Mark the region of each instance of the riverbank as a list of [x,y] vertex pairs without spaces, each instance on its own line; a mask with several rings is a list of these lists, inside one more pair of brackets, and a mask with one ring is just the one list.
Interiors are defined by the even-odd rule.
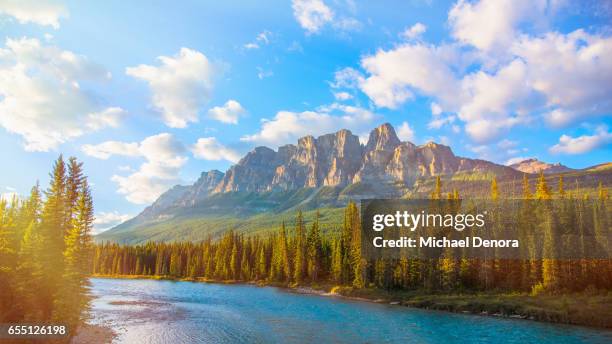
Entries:
[[213,280],[201,278],[191,278],[181,279],[168,276],[132,275],[115,276],[111,275],[94,275],[99,278],[142,279],[184,281],[225,284],[249,284],[282,288],[290,292],[306,294],[314,294],[326,297],[340,297],[355,300],[460,313],[467,313],[488,316],[506,317],[555,323],[579,325],[593,327],[612,328],[612,293],[605,291],[550,295],[543,294],[533,295],[518,293],[507,294],[490,292],[474,293],[428,293],[424,291],[390,291],[372,288],[356,289],[351,287],[328,285],[330,284],[294,286],[264,281],[246,282],[231,280]]

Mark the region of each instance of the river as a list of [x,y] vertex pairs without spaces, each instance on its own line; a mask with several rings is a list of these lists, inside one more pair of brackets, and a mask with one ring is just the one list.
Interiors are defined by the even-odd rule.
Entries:
[[612,343],[612,332],[575,326],[567,326],[529,321],[433,311],[314,295],[294,294],[276,288],[245,285],[232,285],[146,280],[96,279],[91,280],[93,298],[91,323],[112,327],[118,335],[116,343],[352,343],[596,343]]

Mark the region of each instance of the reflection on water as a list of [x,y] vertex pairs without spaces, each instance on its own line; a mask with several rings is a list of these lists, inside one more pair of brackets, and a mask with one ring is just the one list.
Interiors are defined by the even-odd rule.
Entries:
[[142,280],[92,279],[93,293],[96,298],[93,303],[92,322],[112,327],[119,335],[117,343],[349,343],[590,343],[612,343],[612,332],[571,326],[564,326],[521,320],[495,318],[415,309],[404,307],[288,293],[274,288],[262,288],[246,285],[221,285],[200,283]]

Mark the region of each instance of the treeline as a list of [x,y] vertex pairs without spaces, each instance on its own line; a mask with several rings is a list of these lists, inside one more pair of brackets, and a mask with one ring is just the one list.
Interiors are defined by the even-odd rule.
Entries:
[[87,180],[83,173],[83,164],[71,156],[66,163],[61,156],[55,161],[51,175],[49,187],[43,193],[37,183],[31,190],[30,196],[23,200],[15,197],[11,200],[0,199],[0,323],[46,323],[53,322],[68,325],[71,332],[81,322],[88,304],[88,277],[91,271],[91,260],[92,244],[90,233],[94,220],[92,199]]
[[[589,288],[612,289],[612,264],[611,260],[503,259],[468,259],[460,257],[442,257],[438,259],[382,259],[368,261],[362,257],[360,217],[357,205],[351,201],[345,209],[343,226],[331,235],[322,236],[318,217],[309,225],[305,224],[301,212],[297,213],[294,224],[288,229],[284,223],[276,233],[263,236],[250,236],[229,232],[215,242],[210,238],[202,242],[154,243],[132,246],[124,246],[113,243],[106,243],[96,246],[93,263],[93,273],[101,275],[140,275],[215,280],[260,281],[289,285],[332,283],[360,288],[367,287],[450,291],[463,290],[550,291],[577,291]],[[570,202],[582,216],[595,218],[598,226],[604,230],[609,228],[609,213],[606,207],[607,190],[600,185],[599,201],[586,203],[581,197]],[[564,190],[550,191],[542,174],[533,193],[527,180],[524,185],[524,199],[570,198]],[[439,199],[445,196],[439,178],[431,198]],[[501,196],[494,179],[491,185],[491,199],[497,199]],[[446,197],[459,198],[457,191],[450,191]],[[534,220],[528,230],[541,230]]]

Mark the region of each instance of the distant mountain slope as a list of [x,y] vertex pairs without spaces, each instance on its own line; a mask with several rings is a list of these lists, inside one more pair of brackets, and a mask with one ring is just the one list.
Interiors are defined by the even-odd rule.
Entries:
[[[457,189],[463,197],[486,197],[492,177],[497,177],[501,191],[508,195],[519,194],[523,173],[513,168],[482,160],[457,157],[448,146],[430,142],[420,146],[400,141],[391,125],[385,124],[373,129],[365,146],[360,144],[357,136],[346,130],[317,137],[307,136],[299,139],[296,145],[284,145],[276,151],[266,147],[256,147],[225,173],[218,171],[203,172],[200,178],[191,186],[175,186],[160,196],[156,201],[137,216],[97,236],[98,241],[108,240],[133,243],[151,240],[202,240],[208,235],[231,229],[250,232],[276,228],[282,220],[291,219],[297,209],[307,211],[322,208],[322,216],[332,223],[340,222],[342,212],[338,209],[352,199],[376,198],[427,197],[433,188],[435,176],[442,176],[445,193]],[[588,173],[580,171],[574,179],[580,179],[583,187],[594,185],[595,179],[584,179],[585,175],[601,174],[610,175],[612,170],[602,169]]]
[[575,170],[570,168],[559,163],[552,164],[540,161],[540,160],[531,158],[533,159],[528,159],[515,163],[509,166],[516,170],[521,172],[533,174],[538,173],[541,171],[546,174],[559,173],[570,172]]

